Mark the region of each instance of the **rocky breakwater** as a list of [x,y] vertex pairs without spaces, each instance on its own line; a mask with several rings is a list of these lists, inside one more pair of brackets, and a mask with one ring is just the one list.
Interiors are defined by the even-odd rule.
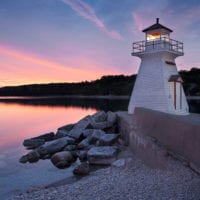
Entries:
[[74,124],[69,124],[59,128],[56,133],[48,133],[32,138],[24,140],[23,144],[26,148],[31,150],[30,152],[22,156],[19,161],[22,163],[31,162],[29,163],[36,162],[40,159],[50,159],[53,164],[58,168],[62,169],[68,167],[77,160],[79,160],[73,170],[74,174],[85,175],[89,173],[91,165],[109,165],[113,163],[117,158],[117,156],[121,149],[121,145],[122,141],[118,132],[117,121],[117,117],[116,113],[110,111],[106,113],[103,111],[93,114],[95,115],[87,116]]

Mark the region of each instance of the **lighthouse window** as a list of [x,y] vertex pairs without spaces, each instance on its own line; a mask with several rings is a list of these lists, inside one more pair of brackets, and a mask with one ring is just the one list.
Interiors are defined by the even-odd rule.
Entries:
[[147,34],[147,38],[148,42],[150,40],[156,40],[160,39],[160,33],[158,32],[154,32],[156,33]]
[[169,41],[169,34],[166,33],[161,35],[161,39],[165,41]]

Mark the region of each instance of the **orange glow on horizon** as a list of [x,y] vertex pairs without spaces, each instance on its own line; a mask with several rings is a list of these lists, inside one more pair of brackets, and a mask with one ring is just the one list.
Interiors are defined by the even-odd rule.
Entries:
[[74,66],[63,65],[49,60],[43,59],[37,56],[22,52],[18,51],[13,48],[1,45],[0,46],[0,58],[4,61],[0,64],[1,70],[0,82],[0,86],[16,85],[20,85],[38,83],[61,82],[78,82],[88,80],[88,81],[97,79],[104,75],[109,75],[114,73],[117,74],[117,71],[112,69],[112,67],[108,67],[107,69],[101,69],[96,63],[89,59],[82,59],[77,57],[78,63],[79,66],[72,67]]

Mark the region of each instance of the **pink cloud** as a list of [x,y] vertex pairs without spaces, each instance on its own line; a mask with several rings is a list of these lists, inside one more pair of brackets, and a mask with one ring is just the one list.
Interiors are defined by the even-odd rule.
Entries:
[[133,19],[138,30],[142,31],[142,30],[144,27],[144,23],[143,19],[140,14],[135,12],[136,13],[132,13]]
[[114,39],[120,40],[123,39],[123,38],[120,33],[117,32],[113,30],[109,30],[105,25],[96,15],[94,9],[87,4],[81,0],[63,0],[64,3],[68,5],[81,16],[86,19],[92,22],[102,31],[110,37]]

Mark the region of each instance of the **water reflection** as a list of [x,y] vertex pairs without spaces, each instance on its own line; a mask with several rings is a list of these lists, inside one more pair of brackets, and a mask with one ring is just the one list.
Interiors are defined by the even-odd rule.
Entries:
[[62,125],[75,122],[82,118],[86,115],[96,112],[96,109],[89,108],[85,109],[84,108],[66,107],[58,106],[54,107],[38,105],[37,106],[12,103],[0,103],[0,125],[1,123],[0,130],[0,135],[1,141],[0,146],[0,150],[6,146],[21,143],[26,138],[32,137],[46,132],[52,131],[56,131],[57,128]]
[[194,99],[192,100],[188,100],[189,107],[189,111],[192,113],[200,113],[200,99]]
[[0,97],[0,102],[2,102],[10,104],[16,103],[22,105],[46,106],[55,107],[63,106],[66,107],[73,107],[90,108],[98,110],[102,110],[106,111],[111,110],[111,111],[122,110],[127,110],[128,104],[129,99],[115,99],[95,98],[81,98],[69,97],[71,98],[65,97],[58,97],[44,98],[40,97],[34,98],[4,98]]
[[[3,102],[7,104],[29,105],[38,106],[59,107],[78,107],[86,109],[90,108],[91,109],[102,110],[106,111],[110,110],[112,111],[123,110],[127,110],[129,100],[128,96],[127,98],[113,98],[115,99],[109,98],[111,99],[103,98],[89,98],[66,97],[62,96],[60,97],[34,97],[36,98],[30,97],[0,97],[0,102]],[[188,99],[189,108],[190,112],[195,113],[200,113],[200,99]]]

